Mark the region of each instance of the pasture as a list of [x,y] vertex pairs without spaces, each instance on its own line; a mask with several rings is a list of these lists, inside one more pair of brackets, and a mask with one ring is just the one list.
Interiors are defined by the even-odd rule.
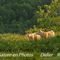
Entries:
[[[34,51],[37,51],[37,52],[54,52],[55,50],[56,49],[56,51],[60,52],[60,35],[58,34],[54,37],[53,38],[49,38],[49,39],[41,39],[37,41],[33,41],[33,40],[32,41],[28,41],[25,35],[20,35],[20,34],[11,34],[11,33],[7,33],[7,34],[0,34],[0,53],[2,51],[3,53],[4,51],[7,52],[8,51],[8,52],[20,52],[20,51],[24,51],[24,52],[34,52]],[[56,49],[57,48],[57,49]]]
[[33,58],[29,57],[31,58],[27,57],[2,57],[4,58],[0,58],[2,60],[60,60],[60,57],[45,57],[41,58],[41,57],[37,59],[36,59],[32,57]]
[[[60,33],[57,32],[56,36],[52,38],[47,39],[43,39],[36,41],[28,41],[25,35],[15,34],[16,33],[12,34],[10,33],[4,34],[0,34],[0,52],[3,53],[1,52],[8,53],[12,53],[15,52],[13,53],[26,52],[30,52],[35,54],[36,56],[30,58],[28,57],[3,57],[5,58],[0,57],[1,59],[2,60],[20,60],[18,59],[25,60],[60,60],[60,57],[57,57],[56,54],[60,52]],[[43,57],[38,57],[35,53],[35,52],[39,53],[43,52],[44,53],[49,52],[54,54],[54,56],[52,57],[45,57],[41,58]],[[56,57],[55,58],[55,56],[56,56]]]

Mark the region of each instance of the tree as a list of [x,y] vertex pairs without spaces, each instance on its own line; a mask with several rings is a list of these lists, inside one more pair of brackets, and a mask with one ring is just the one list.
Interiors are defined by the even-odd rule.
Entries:
[[51,0],[51,3],[49,4],[44,4],[41,6],[36,6],[39,8],[34,12],[35,16],[36,21],[37,19],[37,23],[38,25],[37,26],[44,28],[42,27],[46,28],[49,28],[50,24],[51,26],[51,22],[50,18],[57,17],[58,15],[57,11],[60,5],[59,0]]

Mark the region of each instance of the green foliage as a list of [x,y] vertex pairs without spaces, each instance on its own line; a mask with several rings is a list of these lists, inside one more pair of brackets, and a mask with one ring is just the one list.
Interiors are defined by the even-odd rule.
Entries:
[[43,53],[48,52],[54,53],[57,54],[55,53],[60,52],[60,35],[55,36],[57,37],[46,39],[42,39],[39,41],[28,41],[25,35],[24,37],[22,34],[22,36],[18,34],[0,34],[0,52],[35,52],[33,53],[37,52],[41,53],[39,52],[45,52]]
[[40,53],[34,52],[33,55],[34,53],[33,60],[40,60]]
[[[34,57],[1,57],[0,59],[3,60],[36,60],[34,59],[32,58]],[[42,57],[38,59],[37,60],[60,60],[60,57]]]
[[[42,28],[51,29],[52,28],[54,29],[52,30],[59,31],[60,29],[60,28],[58,28],[60,25],[60,16],[58,12],[59,12],[60,3],[59,0],[51,0],[51,3],[49,4],[43,4],[43,6],[39,6],[38,4],[37,8],[38,9],[34,11],[36,12],[34,12],[37,25],[37,27],[41,28],[42,26]],[[58,22],[59,22],[59,23],[58,24]],[[55,28],[53,28],[53,27],[54,27]]]
[[[5,0],[0,0],[0,33],[10,33],[8,32],[13,33],[15,32],[16,33],[24,34],[25,32],[26,31],[32,28],[33,29],[35,28],[32,26],[36,25],[36,29],[37,28],[41,29],[39,28],[46,29],[44,28],[50,29],[54,27],[54,28],[58,28],[59,31],[60,29],[58,26],[59,25],[60,27],[59,23],[60,24],[60,23],[59,19],[60,20],[59,16],[60,18],[60,1],[58,0],[48,0],[50,1],[46,0],[31,0],[33,1],[29,0],[28,1],[26,0],[9,0],[11,1]],[[57,20],[58,19],[59,24],[58,22],[57,24],[55,20]],[[54,26],[57,25],[56,27]],[[54,18],[58,18],[56,19]],[[56,30],[57,32],[57,29]]]
[[1,28],[0,32],[2,33],[6,32],[5,33],[10,32],[14,33],[12,32],[20,33],[24,34],[24,31],[29,28],[30,28],[32,23],[31,18],[32,20],[33,15],[34,3],[33,5],[34,1],[35,0],[29,1],[31,0],[26,1],[28,0],[19,0],[21,1],[17,0],[12,0],[8,1],[4,0],[1,0],[0,3],[0,28]]

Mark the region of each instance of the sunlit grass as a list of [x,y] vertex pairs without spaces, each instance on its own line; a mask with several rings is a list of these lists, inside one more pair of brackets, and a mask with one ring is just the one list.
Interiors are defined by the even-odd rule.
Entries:
[[[14,33],[3,33],[5,34],[0,34],[0,40],[10,40],[15,41],[13,40],[18,41],[28,41],[27,37],[25,36],[27,35],[22,35]],[[56,32],[56,36],[59,35],[60,37],[60,32]]]
[[11,41],[15,40],[16,42],[16,40],[21,41],[26,41],[27,39],[25,35],[16,34],[14,33],[15,34],[9,33],[5,33],[7,34],[0,34],[0,39],[5,40],[13,40]]

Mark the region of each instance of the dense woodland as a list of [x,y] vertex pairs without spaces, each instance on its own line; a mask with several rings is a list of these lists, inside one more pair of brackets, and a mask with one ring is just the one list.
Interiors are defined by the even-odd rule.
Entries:
[[33,32],[40,29],[44,30],[53,29],[55,31],[60,31],[60,26],[59,28],[60,24],[60,1],[58,0],[0,0],[0,33],[18,33],[23,34],[27,31],[32,31]]

